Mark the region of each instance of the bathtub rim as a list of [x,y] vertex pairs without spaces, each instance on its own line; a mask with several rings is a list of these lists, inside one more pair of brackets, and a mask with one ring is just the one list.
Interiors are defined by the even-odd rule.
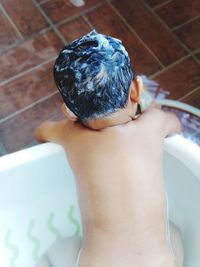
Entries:
[[179,134],[169,137],[167,137],[164,142],[164,151],[173,156],[183,164],[200,180],[200,148],[198,145],[191,141],[185,138]]
[[46,143],[40,144],[17,151],[0,157],[0,172],[9,169],[15,168],[16,166],[20,166],[31,162],[40,159],[48,157],[49,153],[51,155],[59,153],[65,154],[64,148],[60,145],[54,143],[48,142]]
[[161,104],[159,105],[166,106],[172,108],[184,110],[182,111],[190,113],[200,118],[200,109],[199,109],[195,107],[179,101],[170,99],[156,99],[156,103]]
[[[200,147],[196,144],[189,140],[178,134],[167,138],[164,141],[164,151],[176,158],[189,168],[195,175],[200,181]],[[46,142],[48,143],[41,144],[31,147],[9,154],[0,157],[0,172],[17,167],[15,166],[20,166],[33,161],[47,157],[50,153],[50,155],[61,153],[67,158],[64,148],[60,145],[54,143]]]

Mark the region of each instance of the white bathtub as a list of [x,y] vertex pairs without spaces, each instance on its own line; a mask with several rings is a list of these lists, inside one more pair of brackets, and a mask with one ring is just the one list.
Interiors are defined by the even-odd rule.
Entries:
[[[62,147],[50,143],[46,143],[11,154],[0,158],[0,267],[31,267],[48,247],[57,239],[63,236],[82,235],[80,214],[77,201],[75,181]],[[181,229],[183,237],[185,253],[185,267],[200,267],[200,148],[194,144],[180,136],[175,136],[165,140],[164,172],[166,189],[169,200],[169,214],[171,221],[175,223]]]

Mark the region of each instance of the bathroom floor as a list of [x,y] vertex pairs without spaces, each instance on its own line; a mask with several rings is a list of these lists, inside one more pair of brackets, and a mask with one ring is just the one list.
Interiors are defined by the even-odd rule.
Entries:
[[[132,59],[133,65],[138,73],[144,73],[148,78],[156,81],[158,85],[153,92],[155,97],[165,97],[181,101],[194,106],[200,109],[200,0],[194,0],[112,0],[87,0],[84,7],[75,7],[66,0],[0,0],[0,54],[0,64],[1,68],[0,75],[0,156],[35,144],[37,144],[33,137],[33,131],[38,124],[47,119],[59,119],[63,117],[61,113],[60,108],[62,102],[53,81],[52,72],[52,67],[59,50],[66,44],[95,28],[99,32],[120,38],[124,43]],[[178,110],[177,112],[184,122],[184,130],[187,136],[191,136],[196,143],[200,144],[200,119],[190,114]]]

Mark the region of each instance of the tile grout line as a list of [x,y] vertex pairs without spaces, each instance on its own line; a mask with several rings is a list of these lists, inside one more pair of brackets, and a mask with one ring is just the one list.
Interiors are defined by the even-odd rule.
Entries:
[[[55,56],[45,61],[40,64],[29,69],[21,72],[10,78],[4,81],[0,82],[0,86],[2,86],[28,73],[35,70],[36,69],[46,64],[52,60],[53,60],[57,57]],[[31,40],[33,37],[41,35],[49,31],[54,30],[49,26],[48,28],[44,29],[41,31],[20,42],[16,42],[18,43],[13,46],[10,46],[9,49],[16,47],[20,44],[24,42],[25,41]],[[101,4],[98,3],[98,4],[89,9],[89,10],[82,12],[84,14],[92,10],[101,5]],[[79,14],[77,14],[79,15],[75,17],[83,16]],[[5,52],[9,50],[7,50],[2,51]],[[87,23],[90,25],[88,21]],[[85,20],[87,21],[86,17]],[[0,52],[2,52],[1,50]]]
[[[184,26],[196,20],[200,17],[200,15],[199,15],[195,16],[195,17],[188,20],[184,22],[179,25],[172,28],[169,29],[173,32],[174,31],[175,31],[183,26]],[[159,8],[175,0],[169,0],[165,2],[157,5],[154,7],[150,7],[149,5],[149,8],[151,8],[155,14],[154,10],[155,11]]]
[[197,58],[195,54],[194,53],[193,57],[196,61],[196,63],[197,61],[200,66],[200,59]]
[[158,75],[168,70],[184,61],[189,58],[190,58],[190,55],[187,55],[178,60],[167,66],[163,69],[159,71],[158,71],[155,73],[149,76],[150,80],[152,78],[154,78]]
[[0,120],[0,124],[1,124],[10,119],[11,119],[16,116],[32,108],[38,104],[41,103],[55,95],[59,93],[58,91],[55,91],[51,93],[44,97],[43,97],[32,103],[23,108],[22,108],[19,110],[1,119]]
[[15,41],[11,44],[8,44],[5,46],[1,48],[0,49],[0,54],[4,53],[8,51],[13,48],[17,47],[19,45],[24,42],[24,39],[19,39]]
[[52,30],[50,26],[47,28],[43,29],[40,31],[27,37],[28,38],[21,39],[13,44],[6,46],[6,48],[0,49],[0,53],[4,53],[11,49],[12,49],[22,44],[23,43],[28,41],[35,37],[39,36],[46,33],[47,32],[51,30]]
[[40,5],[40,4],[35,2],[35,0],[32,0],[33,4],[34,3],[36,7],[43,17],[47,22],[50,26],[55,32],[65,46],[68,43],[66,39],[63,36],[58,30],[55,26],[51,20],[46,14]]
[[185,44],[180,41],[180,40],[170,28],[160,17],[157,13],[155,13],[153,9],[147,5],[147,3],[143,0],[140,1],[144,4],[149,11],[162,25],[167,31],[168,32],[169,32],[176,41],[190,56],[199,64],[199,63],[196,59],[196,57],[194,57],[190,50]]
[[[59,30],[58,27],[62,26],[64,24],[74,20],[82,17],[84,20],[84,15],[87,14],[87,13],[92,11],[102,5],[102,3],[97,3],[97,4],[79,13],[69,17],[70,18],[63,19],[63,20],[59,22],[54,24],[52,21],[52,28],[55,29],[56,32],[59,32],[59,34],[63,36],[60,32]],[[65,45],[69,43],[66,40]],[[89,23],[85,20],[89,25],[90,27],[90,23]],[[93,29],[93,26],[92,27]]]
[[1,9],[3,13],[6,17],[10,23],[12,27],[13,27],[17,34],[21,39],[25,39],[24,38],[22,34],[19,30],[14,22],[10,17],[4,8],[2,4],[0,4],[0,9]]
[[24,75],[37,69],[38,68],[42,67],[43,65],[47,64],[52,61],[56,59],[57,56],[54,56],[38,65],[35,66],[19,73],[6,80],[2,82],[0,82],[0,86],[3,86],[12,81]]
[[200,90],[200,86],[197,87],[191,91],[187,93],[183,96],[182,95],[179,99],[178,97],[178,100],[185,100],[183,99],[191,95],[197,91]]
[[68,18],[66,18],[63,20],[59,22],[54,24],[57,29],[59,27],[66,23],[70,22],[80,17],[82,15],[80,14],[76,14]]
[[192,18],[181,24],[179,24],[179,25],[172,28],[170,28],[172,32],[177,30],[186,25],[189,24],[194,21],[200,18],[200,15],[197,16]]
[[[59,22],[55,23],[53,23],[51,19],[45,13],[40,5],[40,3],[36,3],[35,0],[32,0],[40,11],[51,27],[57,34],[61,39],[62,41],[65,45],[68,44],[67,40],[65,39],[58,29],[58,27],[66,23],[82,16],[89,12],[90,12],[97,8],[106,2],[106,0],[102,3],[98,3],[87,9],[81,12],[63,20]],[[44,1],[46,2],[50,1],[48,0],[49,1]]]
[[103,5],[103,4],[107,2],[104,1],[103,3],[98,3],[91,7],[77,14],[73,15],[68,18],[66,18],[61,21],[54,24],[57,28],[58,27],[64,24],[80,17],[83,16],[88,13]]
[[165,67],[162,63],[154,53],[148,46],[141,38],[134,30],[130,24],[129,26],[129,24],[125,19],[116,9],[112,4],[113,3],[108,3],[113,10],[128,28],[138,39],[147,50],[150,53],[160,66],[160,67],[165,68]]
[[200,59],[197,58],[196,54],[200,52],[200,48],[195,49],[197,50],[192,51],[193,56],[200,65]]
[[194,53],[199,53],[200,51],[200,47],[198,48],[191,52]]
[[92,28],[90,29],[95,29],[95,28],[85,15],[81,15],[81,16],[86,23]]
[[163,6],[164,6],[169,3],[175,0],[167,0],[162,3],[158,4],[153,7],[150,7],[155,10]]
[[200,65],[200,58],[197,58],[196,54],[195,56],[194,54],[194,58],[199,65]]
[[40,5],[45,3],[49,1],[50,0],[41,0],[41,2],[38,2],[36,3]]

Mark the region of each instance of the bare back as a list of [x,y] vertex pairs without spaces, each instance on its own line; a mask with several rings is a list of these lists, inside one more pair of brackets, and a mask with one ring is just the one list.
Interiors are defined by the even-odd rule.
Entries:
[[[162,112],[155,109],[152,109],[145,112],[137,119],[125,124],[112,127],[108,127],[100,131],[96,131],[86,128],[82,124],[63,121],[52,124],[45,136],[46,140],[55,142],[63,145],[65,149],[70,164],[77,180],[79,201],[84,223],[83,228],[85,233],[87,233],[85,241],[84,240],[86,253],[85,258],[89,257],[98,258],[104,255],[108,255],[108,250],[111,245],[117,254],[120,250],[123,257],[126,253],[127,262],[132,257],[134,251],[145,251],[149,253],[153,253],[162,249],[167,249],[166,234],[166,211],[165,198],[162,173],[163,145],[164,137],[171,133],[168,129],[167,121]],[[103,240],[97,245],[95,241],[97,236]],[[129,252],[122,251],[123,246],[127,249],[127,245],[131,248]],[[109,237],[109,246],[105,244]],[[114,264],[111,266],[118,266]]]

